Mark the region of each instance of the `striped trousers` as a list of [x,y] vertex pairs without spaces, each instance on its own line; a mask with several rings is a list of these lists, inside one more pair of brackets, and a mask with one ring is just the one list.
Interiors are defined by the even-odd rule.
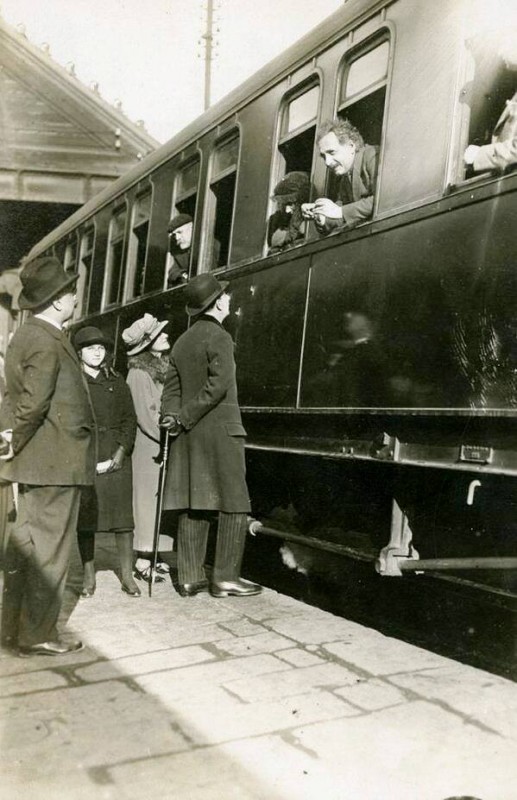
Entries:
[[[189,511],[180,514],[178,529],[177,546],[178,580],[180,584],[197,582],[205,580],[204,566],[211,516],[210,512]],[[214,582],[235,580],[239,577],[245,545],[247,514],[243,513],[233,513],[219,512],[218,520],[216,550],[213,577]]]

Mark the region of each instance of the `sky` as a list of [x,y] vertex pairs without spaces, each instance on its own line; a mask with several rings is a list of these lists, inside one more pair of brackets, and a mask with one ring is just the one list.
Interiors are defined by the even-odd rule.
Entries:
[[[200,41],[204,28],[204,3],[200,0],[60,0],[0,0],[0,7],[3,19],[13,26],[23,25],[29,40],[36,45],[48,44],[53,59],[63,66],[73,62],[78,79],[87,85],[98,81],[102,97],[110,103],[121,100],[124,113],[133,121],[143,120],[148,132],[163,143],[203,111],[204,63]],[[212,81],[212,101],[217,101],[342,5],[343,0],[215,0],[218,34]]]

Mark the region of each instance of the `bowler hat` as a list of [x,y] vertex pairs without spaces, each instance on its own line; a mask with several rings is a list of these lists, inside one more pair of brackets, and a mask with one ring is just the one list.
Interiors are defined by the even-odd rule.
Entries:
[[79,350],[90,345],[96,344],[100,344],[108,348],[112,344],[110,340],[105,337],[105,336],[99,328],[92,326],[86,326],[76,331],[73,337],[73,343],[76,350]]
[[186,312],[189,316],[194,316],[200,314],[210,306],[225,290],[228,285],[228,281],[220,281],[213,275],[209,273],[204,273],[193,278],[185,287],[185,297],[187,301]]
[[189,214],[184,213],[180,213],[171,218],[168,227],[168,232],[171,233],[178,228],[186,224],[194,222],[192,218]]
[[159,321],[149,313],[145,313],[143,317],[138,319],[130,326],[122,332],[122,338],[127,348],[127,355],[134,355],[146,349],[158,336],[168,323],[168,320],[163,321]]
[[23,269],[20,275],[20,279],[23,287],[18,300],[19,308],[28,310],[44,306],[78,280],[78,274],[65,272],[59,260],[51,255],[30,262]]

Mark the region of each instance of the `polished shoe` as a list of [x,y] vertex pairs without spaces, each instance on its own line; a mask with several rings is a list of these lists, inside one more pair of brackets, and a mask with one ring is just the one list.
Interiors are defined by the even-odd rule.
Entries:
[[42,655],[53,656],[64,655],[77,652],[83,649],[84,645],[81,641],[64,642],[60,641],[48,641],[25,647],[20,646],[18,650],[19,657],[27,657],[35,655]]
[[170,573],[170,567],[167,563],[163,562],[158,562],[156,563],[155,572],[158,574],[162,575],[166,575]]
[[177,584],[177,591],[181,597],[191,597],[203,592],[208,591],[208,580],[203,580],[197,582],[181,584]]
[[96,588],[96,586],[86,586],[88,587],[83,587],[80,593],[80,597],[85,598],[90,598],[94,595]]
[[141,596],[141,591],[138,586],[131,587],[123,582],[121,584],[121,591],[133,597],[137,597]]
[[[150,566],[142,570],[135,567],[134,570],[134,577],[138,580],[142,580],[150,584],[150,578],[151,570]],[[155,572],[153,576],[153,583],[157,583],[164,582],[165,578],[161,575]]]
[[213,582],[210,588],[210,592],[213,597],[242,596],[250,596],[260,594],[263,588],[259,585],[243,579],[239,578],[232,581],[227,581]]

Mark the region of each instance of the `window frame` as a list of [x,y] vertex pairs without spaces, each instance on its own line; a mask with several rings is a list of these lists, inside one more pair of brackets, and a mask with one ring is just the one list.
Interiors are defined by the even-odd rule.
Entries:
[[[227,269],[231,263],[231,257],[232,243],[235,226],[236,203],[240,165],[242,153],[242,134],[240,125],[235,125],[222,136],[215,140],[210,152],[205,207],[205,221],[200,260],[198,265],[197,274]],[[235,175],[235,182],[232,203],[232,210],[228,242],[228,256],[225,264],[217,265],[213,268],[209,263],[209,254],[212,250],[215,239],[215,235],[217,200],[213,191],[212,187],[231,175]],[[214,169],[218,151],[233,140],[238,141],[237,156],[235,163],[214,175]]]
[[[77,283],[77,294],[76,319],[89,314],[89,302],[90,288],[92,277],[97,234],[95,218],[85,225],[79,236],[77,270],[79,275]],[[90,268],[88,272],[88,277],[86,281],[82,281],[83,274],[80,269],[83,265],[83,258],[88,255],[91,259]],[[88,236],[91,232],[93,234],[91,251],[85,252],[84,246]]]
[[[113,307],[121,303],[120,297],[121,293],[122,273],[125,266],[125,262],[127,243],[128,222],[130,217],[127,200],[124,200],[121,204],[113,208],[111,214],[108,228],[103,287],[100,312]],[[122,243],[121,266],[120,268],[119,281],[116,300],[110,301],[111,286],[113,270],[113,263],[112,258],[113,246],[120,242]],[[113,240],[113,225],[115,217],[125,215],[123,231],[119,238]]]
[[[316,139],[323,101],[323,79],[320,71],[316,70],[294,87],[290,87],[280,100],[277,113],[275,143],[271,168],[264,232],[263,256],[267,255],[268,247],[267,239],[268,235],[269,221],[276,208],[272,195],[275,186],[286,175],[284,157],[279,148],[314,126],[315,130],[311,168],[309,178],[311,187],[313,187],[317,164],[317,152]],[[314,88],[318,88],[318,102],[314,119],[301,125],[286,134],[282,133],[289,105],[299,97]],[[310,226],[306,225],[304,238],[301,244],[307,241]]]
[[[173,181],[173,189],[171,199],[170,218],[182,212],[177,210],[178,203],[181,203],[195,196],[195,211],[193,217],[193,238],[190,249],[189,266],[189,278],[192,273],[194,253],[195,252],[194,241],[194,234],[199,213],[201,190],[201,180],[202,162],[201,153],[197,152],[187,158],[177,166]],[[179,191],[179,186],[182,174],[195,164],[198,166],[197,183],[195,189],[182,192]],[[163,289],[167,290],[167,278],[173,257],[170,252],[171,236],[168,232],[167,249],[164,274]]]
[[[151,181],[150,184],[143,189],[134,197],[128,217],[126,255],[125,260],[122,293],[122,302],[126,302],[141,297],[145,294],[144,285],[145,273],[147,265],[153,204],[154,198],[154,186]],[[145,224],[148,226],[142,275],[142,290],[139,294],[135,293],[134,280],[136,273],[139,242],[133,240],[133,236],[136,239],[135,229]],[[150,197],[149,212],[148,218],[135,226],[135,220],[138,212],[139,206],[143,199]],[[128,291],[133,284],[133,292]]]

